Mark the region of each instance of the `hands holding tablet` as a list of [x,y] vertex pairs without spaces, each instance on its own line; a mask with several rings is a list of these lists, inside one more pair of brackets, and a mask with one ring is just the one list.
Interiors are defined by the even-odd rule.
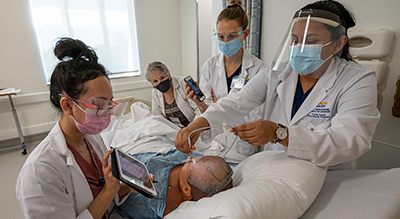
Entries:
[[154,175],[149,174],[145,164],[134,158],[128,154],[115,147],[111,154],[112,174],[115,178],[120,180],[128,186],[145,196],[151,198],[156,197],[157,193],[153,185]]
[[115,149],[110,149],[110,150],[106,152],[102,159],[102,165],[104,177],[103,190],[108,190],[115,194],[120,191],[120,184],[119,180],[114,177],[112,173],[112,165],[109,164],[112,164],[108,162],[108,159],[111,153],[113,153],[113,150]]

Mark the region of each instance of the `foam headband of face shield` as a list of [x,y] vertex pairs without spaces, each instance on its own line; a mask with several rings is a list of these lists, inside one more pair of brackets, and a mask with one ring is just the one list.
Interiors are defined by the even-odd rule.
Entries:
[[317,21],[331,26],[336,28],[337,27],[341,24],[340,17],[337,15],[331,12],[323,10],[313,9],[307,9],[305,10],[300,10],[296,12],[293,18],[293,24],[297,22],[297,21],[310,19],[311,20]]

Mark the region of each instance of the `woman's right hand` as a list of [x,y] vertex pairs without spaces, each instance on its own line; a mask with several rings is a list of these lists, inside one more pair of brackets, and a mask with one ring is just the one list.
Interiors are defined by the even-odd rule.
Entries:
[[103,169],[102,167],[104,178],[104,188],[102,189],[105,189],[109,191],[113,194],[115,195],[119,190],[120,188],[120,181],[113,176],[112,173],[112,169],[111,162],[108,162],[108,159],[110,155],[113,151],[115,149],[109,149],[105,154],[102,159]]
[[[193,100],[196,104],[197,105],[201,104],[201,103],[197,96],[191,87],[186,83],[185,88],[185,90],[186,88],[185,93],[189,99]],[[196,84],[198,84],[197,81]]]
[[180,151],[184,153],[192,154],[192,150],[196,150],[195,146],[194,145],[195,143],[198,139],[200,135],[200,131],[197,131],[193,133],[190,137],[190,141],[191,145],[189,145],[188,138],[190,133],[195,130],[200,128],[209,126],[208,122],[205,118],[201,117],[199,117],[188,125],[188,126],[178,131],[175,141],[175,147]]
[[119,180],[112,175],[112,171],[111,162],[108,162],[108,158],[114,149],[109,149],[105,154],[102,159],[102,167],[104,179],[104,185],[101,191],[88,207],[88,210],[94,219],[98,219],[102,218],[112,201],[115,196],[118,192],[120,188],[120,184]]
[[[191,87],[186,83],[185,88],[186,88],[185,92],[187,96],[189,99],[193,100],[199,109],[201,113],[204,113],[208,107],[208,106],[204,101],[202,102],[200,101],[195,93]],[[196,83],[197,85],[197,82]]]

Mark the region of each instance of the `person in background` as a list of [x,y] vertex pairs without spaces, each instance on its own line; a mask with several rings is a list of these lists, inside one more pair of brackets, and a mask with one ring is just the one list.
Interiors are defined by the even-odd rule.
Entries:
[[371,141],[381,114],[377,109],[377,93],[375,73],[352,61],[349,50],[347,30],[356,25],[352,15],[343,5],[335,1],[327,0],[317,2],[307,5],[296,12],[288,29],[287,34],[267,70],[260,71],[239,93],[231,93],[226,97],[209,106],[206,112],[187,127],[178,132],[175,143],[177,148],[183,152],[190,153],[200,133],[192,134],[192,145],[188,145],[188,134],[196,129],[223,122],[233,124],[256,107],[263,104],[265,108],[265,116],[262,120],[248,123],[234,127],[230,131],[252,145],[265,145],[265,150],[276,149],[285,150],[288,156],[309,160],[320,166],[329,166],[333,169],[355,169],[355,160],[371,148]]
[[194,153],[195,158],[182,162],[188,157],[187,154],[181,152],[175,149],[171,149],[167,154],[162,155],[154,153],[133,154],[134,157],[146,164],[148,170],[154,174],[157,181],[154,185],[158,195],[152,199],[147,198],[140,194],[131,193],[126,201],[121,205],[116,207],[117,212],[122,216],[128,218],[162,218],[169,213],[178,207],[182,202],[191,200],[196,201],[204,197],[210,197],[218,193],[226,190],[232,187],[232,170],[222,157],[216,156],[201,156],[200,154]]
[[54,49],[54,54],[60,61],[55,68],[51,76],[50,93],[50,99],[53,106],[61,115],[59,120],[44,140],[30,154],[23,166],[16,181],[16,191],[17,199],[26,218],[48,219],[59,218],[108,218],[108,209],[113,201],[120,204],[130,191],[129,187],[112,176],[111,165],[108,161],[109,156],[113,150],[107,150],[98,134],[109,125],[111,114],[119,104],[113,101],[113,92],[105,68],[97,62],[98,58],[94,51],[79,40],[68,38],[62,38],[57,43]]
[[[194,94],[193,90],[189,87],[185,88],[189,98],[194,100],[202,113],[207,109],[209,105],[226,96],[230,93],[236,93],[242,89],[247,82],[251,79],[259,72],[267,68],[266,64],[256,57],[252,55],[242,46],[245,39],[249,36],[250,30],[247,29],[249,21],[247,15],[243,9],[241,0],[230,0],[229,5],[219,15],[216,22],[217,28],[216,35],[219,49],[222,53],[208,59],[201,68],[199,85],[206,97],[206,101],[200,102]],[[231,151],[242,157],[236,161],[240,161],[253,154],[257,151],[257,148],[246,142],[239,139],[235,139]],[[257,107],[241,119],[234,124],[238,125],[262,119],[264,106]],[[228,141],[227,136],[221,134],[214,137],[213,140],[220,143],[225,149],[231,147],[232,143]],[[203,140],[207,140],[208,135],[204,135]]]
[[172,77],[169,70],[166,65],[158,61],[156,61],[149,64],[146,73],[145,77],[152,85],[154,89],[152,91],[152,108],[151,112],[156,115],[159,115],[164,117],[180,127],[185,127],[194,120],[194,118],[200,114],[200,111],[194,102],[188,99],[185,93],[185,82],[183,78],[179,77]]

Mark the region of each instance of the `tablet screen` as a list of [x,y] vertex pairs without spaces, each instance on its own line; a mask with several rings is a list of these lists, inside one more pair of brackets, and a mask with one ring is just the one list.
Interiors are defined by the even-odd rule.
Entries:
[[119,151],[118,152],[119,159],[120,161],[121,173],[126,180],[135,185],[144,188],[144,189],[154,191],[153,185],[150,179],[149,174],[145,165],[141,162],[135,159],[129,155],[124,154]]

